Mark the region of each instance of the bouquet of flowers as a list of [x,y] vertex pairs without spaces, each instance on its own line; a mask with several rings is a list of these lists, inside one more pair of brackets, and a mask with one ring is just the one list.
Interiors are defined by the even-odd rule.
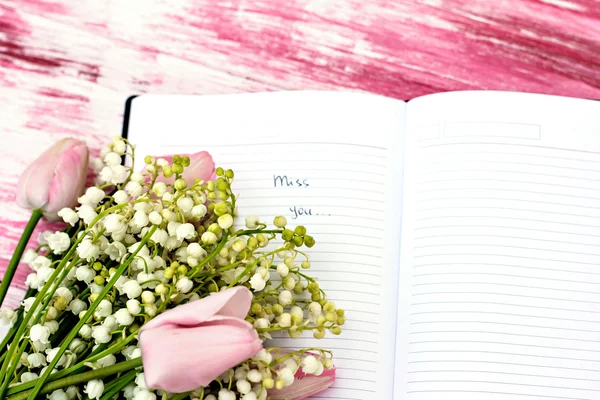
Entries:
[[[1,309],[0,319],[11,328],[0,344],[0,399],[21,400],[47,397],[51,400],[96,399],[177,399],[228,400],[303,399],[329,387],[336,377],[331,352],[318,348],[291,350],[267,346],[274,335],[298,338],[305,332],[322,339],[326,334],[340,335],[345,313],[334,305],[307,271],[311,266],[306,249],[316,243],[303,226],[289,227],[285,217],[276,216],[270,225],[255,216],[245,218],[245,225],[236,225],[237,198],[232,189],[234,171],[216,168],[209,153],[167,157],[146,156],[141,173],[134,169],[135,147],[118,136],[89,163],[97,175],[95,185],[85,188],[89,151],[84,143],[69,138],[57,143],[25,170],[19,182],[17,202],[33,212],[0,285],[0,305],[21,258],[34,270],[27,278],[28,292],[19,309]],[[41,217],[64,221],[64,230],[44,233],[41,246],[25,251],[30,236]],[[131,166],[122,164],[127,156]]]

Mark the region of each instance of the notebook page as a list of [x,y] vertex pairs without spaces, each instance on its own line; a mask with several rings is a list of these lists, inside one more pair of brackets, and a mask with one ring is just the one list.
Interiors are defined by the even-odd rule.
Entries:
[[463,400],[530,399],[600,399],[600,191],[600,102],[511,93],[447,93],[418,99],[408,105],[407,153],[401,258],[396,399],[459,399]]
[[272,344],[292,348],[322,347],[333,350],[337,369],[335,387],[313,399],[370,399],[391,397],[393,331],[395,327],[395,268],[399,261],[393,252],[399,240],[399,229],[397,179],[392,179],[392,170],[400,166],[400,159],[391,156],[404,125],[404,103],[369,95],[333,93],[294,92],[227,96],[167,97],[144,96],[134,100],[129,137],[138,146],[136,151],[142,159],[145,154],[180,153],[208,150],[221,167],[234,169],[236,176],[234,188],[239,195],[239,226],[248,215],[258,215],[270,223],[275,215],[285,215],[292,225],[304,224],[318,243],[309,251],[312,265],[310,270],[338,307],[345,309],[347,318],[340,337],[327,334],[327,339],[275,339]]

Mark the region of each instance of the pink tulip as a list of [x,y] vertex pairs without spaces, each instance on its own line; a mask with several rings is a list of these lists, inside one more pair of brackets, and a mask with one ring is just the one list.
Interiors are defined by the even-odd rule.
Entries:
[[[190,165],[184,168],[182,176],[190,185],[196,178],[204,181],[214,180],[215,176],[215,164],[211,155],[205,151],[195,153],[193,154],[180,154],[180,156],[188,156],[190,159]],[[159,182],[170,183],[174,183],[174,177],[168,178],[160,177],[155,181]],[[163,158],[172,164],[172,155],[167,156],[161,156],[155,158]]]
[[52,220],[57,219],[57,212],[66,207],[72,207],[76,205],[78,196],[82,193],[85,183],[87,172],[89,150],[85,143],[78,140],[68,138],[59,141],[47,150],[25,169],[19,179],[16,200],[21,207],[42,210],[48,219]]
[[252,325],[244,320],[251,306],[252,295],[246,287],[238,286],[196,301],[178,306],[159,315],[143,326],[140,332],[140,344],[146,384],[151,388],[174,393],[183,393],[207,385],[229,369],[257,354],[262,348],[262,343]]
[[335,381],[336,372],[335,367],[329,370],[325,369],[322,374],[318,376],[305,374],[299,369],[295,376],[294,382],[291,385],[280,390],[272,389],[268,391],[269,399],[274,400],[302,400],[328,389]]

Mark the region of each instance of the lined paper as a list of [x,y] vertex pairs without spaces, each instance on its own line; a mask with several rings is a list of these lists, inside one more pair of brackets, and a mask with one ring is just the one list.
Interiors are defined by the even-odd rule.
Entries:
[[[270,223],[275,215],[284,215],[292,226],[303,224],[318,243],[309,251],[312,266],[309,273],[318,278],[322,287],[339,308],[345,308],[347,319],[340,337],[327,334],[327,339],[274,339],[272,345],[293,348],[322,347],[333,351],[338,374],[334,387],[314,398],[348,400],[390,398],[393,373],[393,332],[395,328],[395,287],[398,259],[392,257],[399,238],[399,191],[393,183],[392,172],[400,166],[402,160],[391,156],[391,149],[403,129],[403,103],[371,96],[324,93],[280,93],[233,96],[165,97],[143,97],[136,99],[132,113],[130,139],[138,145],[137,152],[142,154],[177,153],[208,150],[220,166],[234,169],[236,175],[234,190],[238,193],[239,223],[248,215],[258,215]],[[160,133],[169,131],[167,141]]]
[[[400,283],[398,353],[396,360],[395,398],[436,400],[452,398],[485,400],[492,399],[596,399],[600,397],[600,220],[600,141],[589,142],[600,135],[600,105],[591,101],[502,93],[462,93],[422,98],[409,106],[408,151],[411,155],[406,168]],[[442,132],[438,140],[418,141],[419,132],[430,132],[434,125]],[[463,135],[458,126],[470,126]]]

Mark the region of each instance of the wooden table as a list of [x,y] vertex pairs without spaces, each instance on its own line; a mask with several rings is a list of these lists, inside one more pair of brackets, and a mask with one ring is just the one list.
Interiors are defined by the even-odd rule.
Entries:
[[[231,93],[294,89],[326,89],[367,91],[403,99],[440,91],[468,89],[515,90],[600,99],[600,0],[591,0],[256,0],[0,0],[0,187],[0,276],[29,216],[13,202],[18,173],[54,141],[67,135],[84,139],[96,150],[109,138],[120,133],[124,99],[133,93]],[[18,305],[29,267],[22,265],[15,279],[8,305]]]

